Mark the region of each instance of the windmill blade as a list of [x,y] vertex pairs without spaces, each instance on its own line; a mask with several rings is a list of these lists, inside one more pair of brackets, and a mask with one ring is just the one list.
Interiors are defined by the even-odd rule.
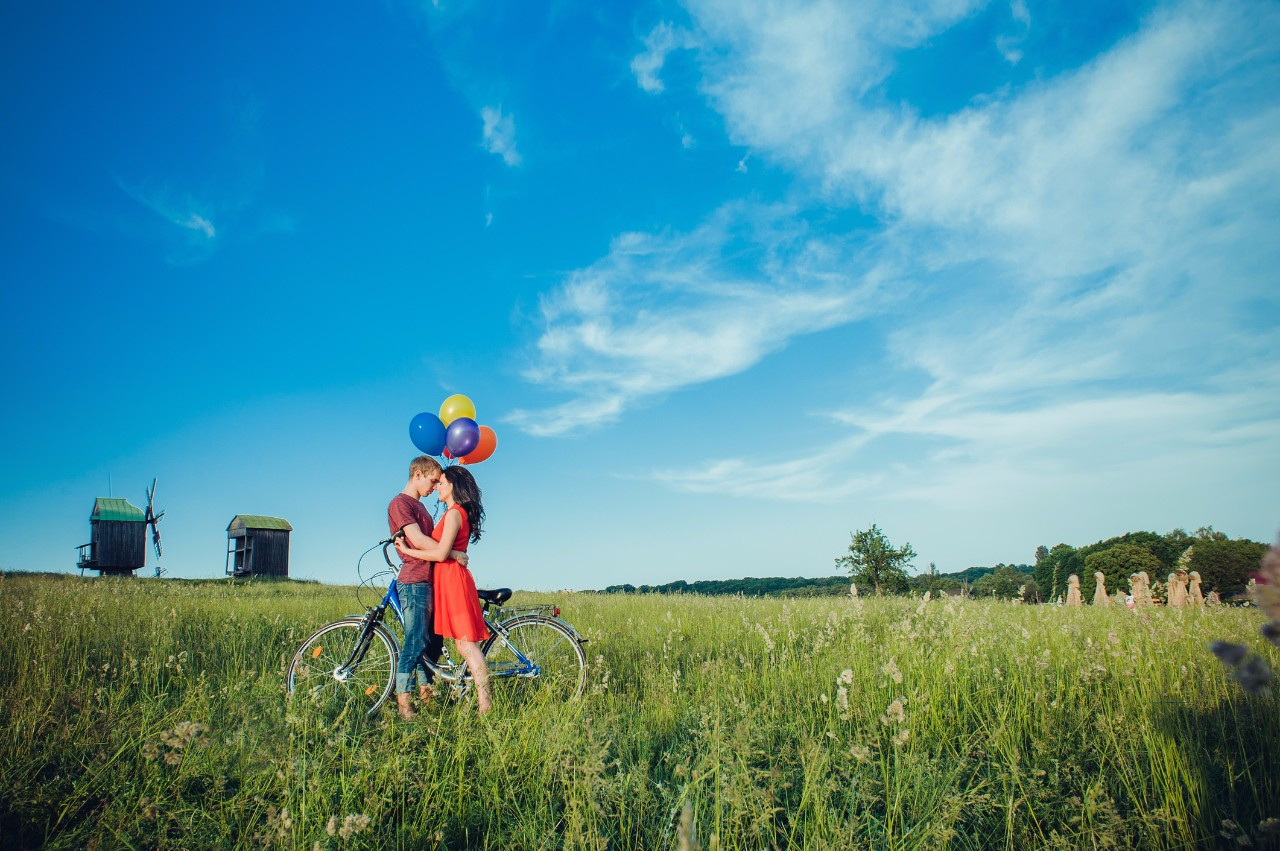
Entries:
[[158,526],[158,522],[165,512],[154,513],[154,495],[158,479],[153,477],[153,482],[147,493],[147,505],[145,515],[146,522],[151,525],[152,531],[153,544],[158,560],[162,555],[161,538]]

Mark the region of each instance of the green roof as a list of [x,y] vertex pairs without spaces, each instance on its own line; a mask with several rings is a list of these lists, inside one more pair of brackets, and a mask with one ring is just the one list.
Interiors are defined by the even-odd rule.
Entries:
[[140,509],[132,505],[125,498],[96,498],[90,520],[125,521],[145,521],[145,515]]
[[228,531],[235,529],[266,529],[292,531],[293,527],[286,521],[280,518],[258,515],[235,515],[228,527]]

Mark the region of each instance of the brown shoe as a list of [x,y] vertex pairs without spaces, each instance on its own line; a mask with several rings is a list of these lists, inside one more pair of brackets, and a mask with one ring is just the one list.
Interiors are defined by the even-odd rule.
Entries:
[[410,704],[410,695],[407,693],[397,693],[396,698],[400,718],[407,721],[416,719],[416,715]]

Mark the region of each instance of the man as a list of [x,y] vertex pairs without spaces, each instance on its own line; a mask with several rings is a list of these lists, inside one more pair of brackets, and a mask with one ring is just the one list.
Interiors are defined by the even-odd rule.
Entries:
[[[444,641],[434,630],[433,589],[432,585],[434,564],[408,556],[403,556],[403,566],[397,578],[397,587],[405,622],[405,641],[399,659],[396,676],[396,698],[400,716],[407,721],[415,717],[410,701],[411,681],[416,670],[420,700],[431,699],[433,673],[421,662],[423,658],[437,663],[442,651]],[[434,543],[431,537],[434,521],[420,500],[434,491],[440,479],[442,468],[434,458],[424,455],[413,459],[410,465],[408,482],[389,504],[387,514],[390,531],[393,536],[402,533],[414,548],[423,548]],[[466,554],[451,550],[450,556],[466,564]]]

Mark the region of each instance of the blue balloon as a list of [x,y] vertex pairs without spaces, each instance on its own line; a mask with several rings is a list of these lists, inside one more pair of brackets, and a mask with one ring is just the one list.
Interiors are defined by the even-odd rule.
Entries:
[[439,417],[432,413],[424,412],[418,414],[412,418],[409,428],[410,437],[415,446],[423,453],[429,455],[440,455],[444,450],[446,443],[446,429]]
[[475,449],[479,443],[480,437],[479,427],[475,420],[467,417],[460,417],[452,420],[447,429],[446,445],[451,453],[456,457],[460,458]]

